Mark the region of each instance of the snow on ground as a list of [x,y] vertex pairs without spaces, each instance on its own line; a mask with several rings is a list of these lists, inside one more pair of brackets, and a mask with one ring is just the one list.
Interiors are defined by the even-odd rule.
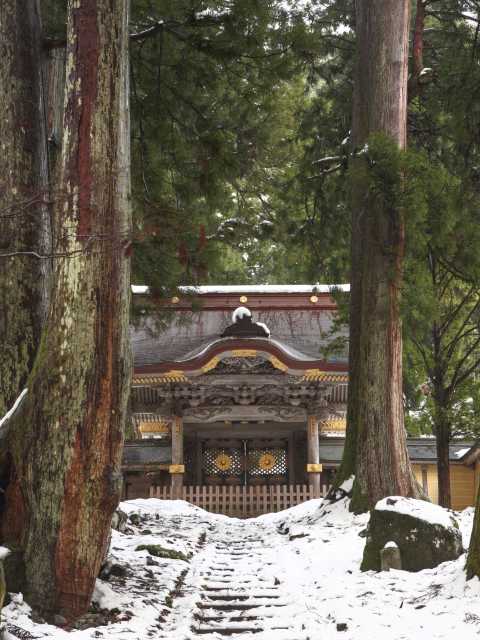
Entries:
[[[98,580],[94,598],[100,607],[119,610],[114,621],[106,626],[68,632],[50,625],[32,622],[27,605],[17,595],[3,611],[9,637],[84,640],[96,638],[131,640],[184,640],[198,638],[217,640],[226,637],[250,640],[374,640],[451,640],[457,636],[467,640],[480,637],[480,582],[476,579],[466,582],[464,572],[465,556],[432,569],[413,574],[394,570],[383,573],[363,572],[359,569],[365,538],[361,536],[369,519],[367,515],[355,516],[348,512],[346,498],[332,505],[322,499],[313,500],[283,512],[248,520],[239,520],[208,513],[181,501],[151,500],[127,501],[120,506],[130,515],[138,514],[137,525],[130,524],[127,533],[112,532],[111,560],[127,566],[127,576]],[[189,561],[157,558],[135,548],[142,544],[156,544],[185,553]],[[467,546],[473,519],[473,508],[456,515]],[[227,625],[231,636],[222,635]]]

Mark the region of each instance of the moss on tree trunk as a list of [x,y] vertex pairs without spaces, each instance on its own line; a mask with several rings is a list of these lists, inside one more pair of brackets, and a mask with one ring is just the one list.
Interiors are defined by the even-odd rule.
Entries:
[[129,247],[131,230],[129,179],[128,40],[127,0],[112,3],[101,0],[82,0],[68,3],[66,93],[62,155],[59,161],[58,194],[54,209],[56,252],[66,256],[55,261],[55,280],[50,311],[29,384],[29,396],[19,416],[11,444],[15,473],[7,498],[7,514],[22,513],[21,524],[12,535],[20,536],[25,558],[27,601],[48,616],[59,613],[71,621],[87,610],[108,539],[112,514],[118,503],[121,489],[120,467],[131,369],[128,334],[129,283],[130,269]]
[[0,166],[0,418],[10,408],[26,383],[38,345],[41,327],[46,311],[48,288],[49,262],[19,252],[49,252],[49,230],[47,154],[45,122],[42,116],[43,88],[41,80],[41,30],[37,2],[25,0],[5,0],[0,5],[0,134],[1,143]]

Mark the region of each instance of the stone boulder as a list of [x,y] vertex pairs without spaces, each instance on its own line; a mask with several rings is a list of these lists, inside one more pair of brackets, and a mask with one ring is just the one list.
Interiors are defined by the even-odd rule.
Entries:
[[413,572],[435,567],[443,562],[456,559],[464,552],[461,534],[457,522],[451,513],[440,506],[424,501],[396,496],[392,496],[379,501],[372,512],[367,530],[366,540],[361,569],[381,571],[381,552],[386,544],[393,541],[400,550],[402,569]]
[[119,508],[117,508],[112,517],[112,523],[111,525],[112,529],[119,531],[121,533],[125,533],[127,526],[128,517],[126,513]]

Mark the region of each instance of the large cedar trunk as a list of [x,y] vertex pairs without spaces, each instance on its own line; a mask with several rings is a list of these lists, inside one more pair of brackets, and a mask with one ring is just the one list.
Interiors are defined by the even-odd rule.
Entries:
[[[418,496],[418,488],[413,476],[406,446],[402,394],[402,339],[399,309],[404,251],[404,223],[402,210],[371,194],[367,182],[353,178],[352,183],[352,299],[350,323],[351,363],[348,420],[348,430],[356,432],[356,481],[352,503],[353,510],[363,510],[387,495]],[[406,130],[408,47],[410,4],[408,0],[359,0],[356,4],[357,64],[355,77],[352,134],[353,148],[361,149],[373,133],[383,133],[404,149],[406,143]],[[354,171],[367,161],[363,154],[354,160]]]
[[48,289],[49,261],[35,258],[31,253],[48,254],[50,231],[49,227],[47,157],[45,122],[42,110],[44,99],[41,77],[41,29],[38,4],[31,0],[5,0],[0,3],[0,136],[1,144],[0,167],[0,417],[10,408],[24,386],[31,368],[39,341],[41,326],[46,313]]
[[58,192],[54,207],[55,251],[66,256],[55,260],[55,280],[50,311],[29,385],[28,396],[12,436],[13,476],[7,492],[6,539],[18,537],[24,552],[27,579],[26,600],[49,617],[57,612],[70,621],[87,610],[109,535],[111,516],[119,500],[121,487],[120,465],[131,367],[128,338],[130,210],[129,176],[128,43],[127,1],[71,0],[68,5],[66,86],[62,152],[59,163]]

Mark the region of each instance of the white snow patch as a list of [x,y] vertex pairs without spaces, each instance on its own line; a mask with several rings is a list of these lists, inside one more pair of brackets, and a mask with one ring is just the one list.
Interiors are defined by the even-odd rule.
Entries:
[[456,528],[456,522],[452,515],[446,510],[435,504],[421,500],[399,496],[391,496],[378,501],[374,509],[380,511],[391,511],[417,518],[434,525],[439,525],[448,528]]
[[149,287],[144,285],[131,285],[131,287],[132,293],[137,294],[144,294],[149,292]]
[[122,598],[112,588],[109,584],[101,580],[97,580],[95,584],[94,592],[92,597],[92,601],[98,604],[101,609],[108,609],[121,608],[123,604]]
[[398,545],[393,541],[388,541],[384,546],[385,549],[392,548],[398,548]]
[[470,451],[471,447],[469,447],[467,448],[461,449],[456,452],[455,453],[454,455],[458,458],[460,458]]
[[263,328],[266,332],[269,337],[271,334],[271,333],[268,327],[265,323],[261,322],[256,322],[257,325]]
[[350,493],[353,487],[354,480],[354,476],[352,475],[346,480],[338,487],[347,493]]
[[237,322],[244,317],[251,317],[251,311],[247,308],[243,306],[239,306],[241,307],[236,308],[233,313],[232,316],[232,322],[235,323]]
[[8,548],[3,546],[0,546],[0,561],[1,561],[7,557],[11,552],[12,551]]
[[[432,569],[411,573],[405,571],[361,572],[360,565],[366,538],[359,536],[368,522],[368,514],[356,516],[349,511],[349,502],[346,498],[332,504],[327,499],[311,500],[285,511],[248,520],[239,520],[208,513],[183,501],[128,500],[120,505],[125,512],[140,514],[140,526],[130,525],[127,533],[112,532],[110,559],[128,566],[127,577],[97,582],[94,596],[99,605],[120,610],[117,620],[107,626],[67,632],[53,626],[32,621],[30,609],[20,595],[13,595],[12,600],[2,611],[8,633],[15,637],[50,638],[54,640],[93,640],[101,637],[110,640],[147,640],[153,637],[165,640],[176,640],[197,637],[191,630],[197,623],[202,586],[209,581],[211,589],[224,589],[229,597],[243,590],[249,601],[273,588],[278,589],[277,607],[256,607],[255,612],[269,628],[254,634],[244,633],[237,636],[259,640],[325,639],[368,640],[379,638],[387,640],[445,640],[478,640],[480,625],[480,583],[478,579],[465,580],[465,556]],[[189,562],[159,558],[147,564],[149,553],[136,551],[137,545],[153,543],[192,554]],[[228,572],[228,552],[243,541],[247,544],[246,551],[235,556],[233,586],[216,581],[224,566]],[[466,548],[470,535],[474,510],[470,508],[457,515]],[[187,569],[181,595],[170,598],[179,577]],[[213,632],[201,636],[208,640],[220,640],[220,634]],[[347,624],[347,631],[338,634],[336,626],[340,621]],[[451,513],[443,510],[447,519]]]

